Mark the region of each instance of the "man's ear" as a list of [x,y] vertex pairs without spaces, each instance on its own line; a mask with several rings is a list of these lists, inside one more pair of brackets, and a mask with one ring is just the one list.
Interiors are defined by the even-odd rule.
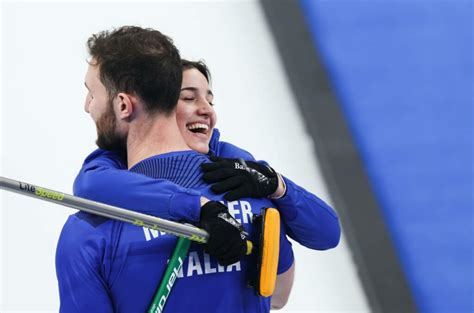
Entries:
[[118,93],[116,97],[116,109],[117,115],[119,119],[129,119],[132,115],[135,109],[136,101],[135,97],[129,94],[125,93]]

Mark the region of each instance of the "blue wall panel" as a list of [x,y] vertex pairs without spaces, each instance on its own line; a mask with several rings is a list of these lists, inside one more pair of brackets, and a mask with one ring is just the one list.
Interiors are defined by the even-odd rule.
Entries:
[[474,84],[473,25],[473,5],[471,1],[322,1],[300,0],[316,45],[320,52],[363,161],[373,189],[383,211],[383,215],[420,312],[469,312],[473,310],[473,186],[473,88]]

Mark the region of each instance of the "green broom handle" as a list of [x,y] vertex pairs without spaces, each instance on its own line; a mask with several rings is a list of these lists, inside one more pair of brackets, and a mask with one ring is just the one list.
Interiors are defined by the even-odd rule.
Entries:
[[167,300],[168,299],[173,286],[176,281],[178,277],[178,274],[182,267],[183,263],[187,256],[191,243],[189,239],[180,237],[177,242],[172,255],[159,286],[157,291],[148,310],[148,313],[162,313]]

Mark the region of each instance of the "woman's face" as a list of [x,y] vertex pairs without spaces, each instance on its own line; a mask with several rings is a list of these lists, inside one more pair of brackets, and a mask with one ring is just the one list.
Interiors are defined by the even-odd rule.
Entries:
[[180,95],[177,107],[177,112],[176,116],[179,129],[185,141],[191,149],[201,153],[208,153],[209,148],[209,144],[216,121],[216,115],[213,106],[213,94],[204,75],[200,73],[197,69],[188,69],[183,71],[183,78]]

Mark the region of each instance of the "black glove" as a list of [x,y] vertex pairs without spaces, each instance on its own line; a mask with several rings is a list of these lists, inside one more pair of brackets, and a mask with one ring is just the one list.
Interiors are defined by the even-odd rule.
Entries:
[[201,207],[200,220],[200,227],[207,231],[210,236],[209,240],[204,246],[204,250],[211,255],[217,258],[219,263],[224,266],[232,264],[238,261],[243,256],[246,254],[247,246],[243,226],[230,215],[226,206],[219,202],[215,201],[210,201]]
[[217,194],[226,193],[224,198],[229,201],[233,201],[245,197],[261,198],[270,196],[278,189],[278,177],[276,172],[270,167],[251,161],[247,161],[245,166],[242,162],[237,159],[231,159],[215,157],[211,157],[212,163],[203,163],[201,167],[204,173],[203,180],[212,185],[211,190]]

